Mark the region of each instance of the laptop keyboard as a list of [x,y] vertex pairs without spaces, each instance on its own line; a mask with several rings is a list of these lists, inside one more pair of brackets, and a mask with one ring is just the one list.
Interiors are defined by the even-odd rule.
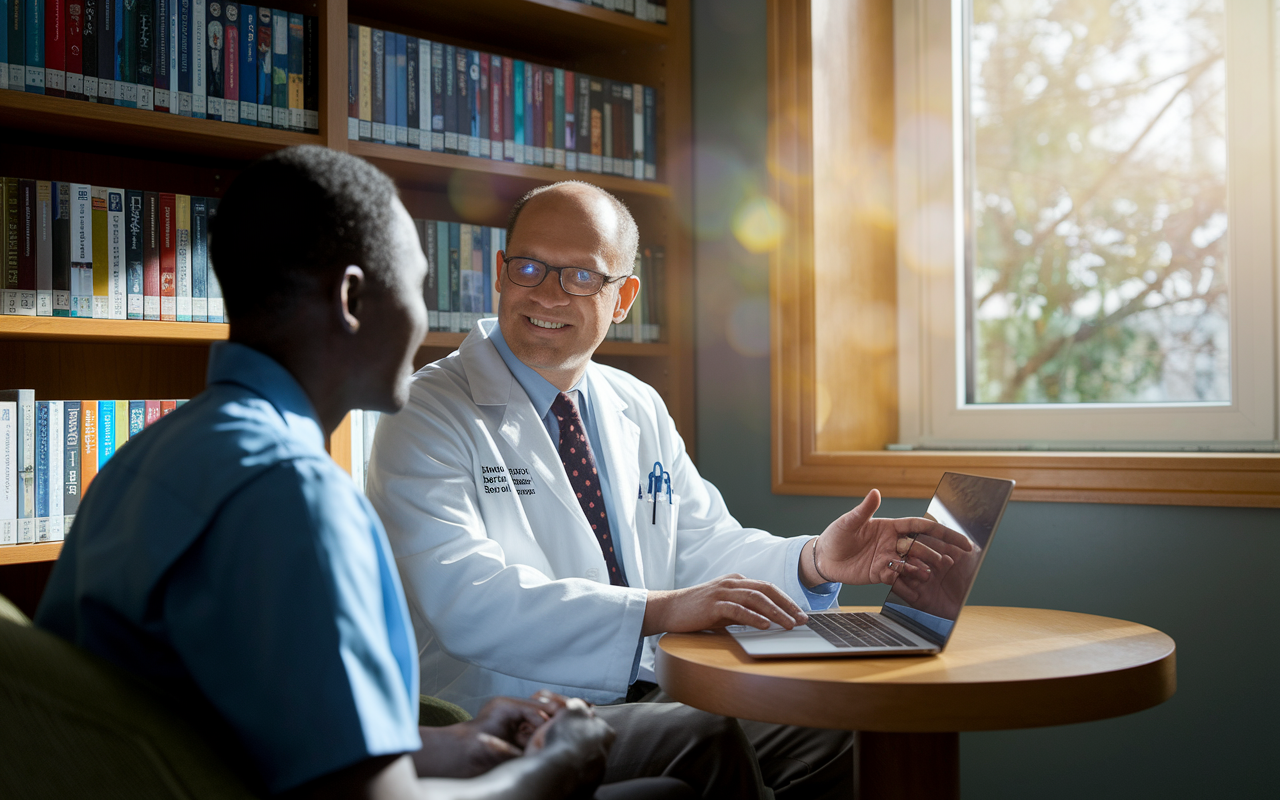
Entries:
[[840,612],[809,614],[808,626],[836,648],[863,647],[915,647],[918,646],[904,639],[878,619],[878,615],[859,612]]

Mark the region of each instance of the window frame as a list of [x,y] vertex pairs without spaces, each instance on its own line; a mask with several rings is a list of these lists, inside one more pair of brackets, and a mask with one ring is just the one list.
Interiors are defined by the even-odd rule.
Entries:
[[[829,280],[830,263],[819,256],[834,247],[825,226],[821,237],[815,237],[814,159],[815,125],[813,95],[814,53],[810,0],[768,0],[769,154],[772,198],[788,222],[783,240],[771,256],[771,354],[773,490],[783,494],[858,496],[873,488],[895,497],[928,497],[944,470],[968,471],[1018,480],[1017,500],[1223,506],[1280,507],[1280,453],[1268,453],[955,450],[886,451],[883,446],[899,441],[898,405],[903,393],[888,397],[863,390],[856,373],[836,380],[840,397],[855,396],[868,423],[837,437],[828,436],[822,397],[831,395],[831,374],[819,384],[818,368],[830,329],[819,339],[815,311],[822,304],[859,304],[867,285],[898,279],[898,258],[893,248],[842,264],[845,280]],[[906,15],[926,6],[950,8],[946,0],[848,0],[849,13],[873,24],[851,26],[840,50],[864,54],[858,64],[880,74],[851,74],[848,98],[855,106],[850,113],[864,115],[893,114],[870,84],[883,85],[889,73],[896,93],[920,89],[920,70],[895,70],[894,59],[940,23],[951,36],[949,15]],[[921,341],[904,333],[918,329],[919,307],[895,301],[891,309],[900,335],[888,356],[895,363],[918,363]],[[869,151],[881,145],[860,129],[849,146]],[[894,167],[900,175],[904,167],[901,131],[896,133]],[[842,233],[850,247],[857,245],[858,225]],[[893,31],[885,42],[886,21]],[[830,58],[830,47],[817,57]]]

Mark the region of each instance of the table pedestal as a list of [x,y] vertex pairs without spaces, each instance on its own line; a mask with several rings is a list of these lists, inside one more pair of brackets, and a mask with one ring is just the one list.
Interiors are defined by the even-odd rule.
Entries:
[[906,733],[858,732],[855,753],[855,800],[905,800],[909,798],[930,798],[934,800],[955,800],[960,794],[959,759],[959,735],[955,733]]

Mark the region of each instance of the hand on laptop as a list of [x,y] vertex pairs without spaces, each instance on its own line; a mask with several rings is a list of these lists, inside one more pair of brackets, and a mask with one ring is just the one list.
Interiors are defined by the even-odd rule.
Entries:
[[908,554],[908,558],[914,555],[917,548],[923,547],[941,556],[941,561],[931,569],[930,574],[922,577],[918,574],[903,574],[893,586],[893,592],[919,610],[948,619],[955,619],[958,615],[974,573],[981,560],[981,548],[958,533],[970,545],[967,550],[928,534],[918,536]]
[[880,503],[880,493],[873,489],[859,505],[831,523],[810,548],[816,548],[817,569],[813,570],[814,554],[809,551],[800,561],[806,583],[813,586],[826,579],[848,584],[892,583],[901,576],[911,576],[920,586],[929,581],[934,573],[949,570],[957,555],[970,553],[975,547],[967,537],[932,520],[923,518],[878,519],[872,517]]

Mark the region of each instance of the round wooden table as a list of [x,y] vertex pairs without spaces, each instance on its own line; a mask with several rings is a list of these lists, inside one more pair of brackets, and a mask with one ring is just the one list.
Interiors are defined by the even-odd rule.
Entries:
[[[1054,610],[974,606],[965,608],[945,652],[936,656],[917,657],[752,659],[723,631],[666,635],[660,640],[656,666],[658,683],[675,700],[720,715],[784,724],[859,731],[855,796],[866,798],[943,798],[959,796],[959,732],[1041,727],[1110,718],[1150,708],[1170,698],[1176,689],[1175,644],[1169,636],[1147,626],[1104,617]],[[848,607],[849,611],[874,611],[878,608]]]

